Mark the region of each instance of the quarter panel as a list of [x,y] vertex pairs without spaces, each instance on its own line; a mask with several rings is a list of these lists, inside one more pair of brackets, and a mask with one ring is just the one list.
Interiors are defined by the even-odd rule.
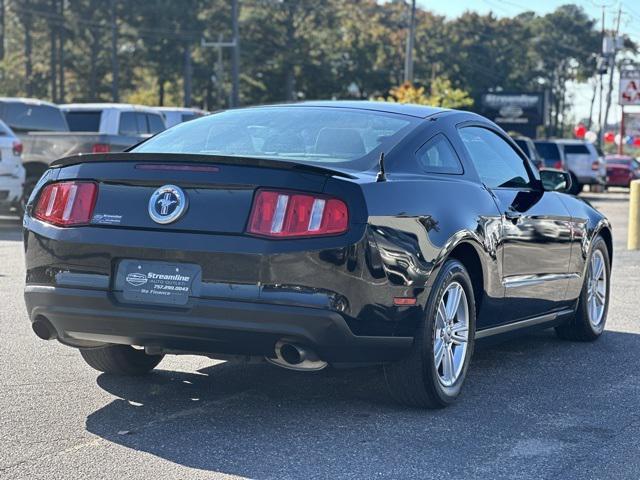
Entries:
[[[442,264],[458,244],[468,241],[475,247],[483,267],[484,299],[479,310],[477,323],[479,327],[498,315],[504,293],[500,280],[499,246],[501,218],[492,197],[482,186],[465,180],[438,175],[412,176],[395,175],[393,181],[370,184],[363,187],[369,211],[369,223],[375,252],[372,256],[377,260],[378,270],[370,267],[365,273],[369,282],[393,296],[416,296],[421,307],[425,308],[431,287]],[[413,331],[415,324],[399,322],[400,332]],[[406,322],[416,321],[415,317]]]

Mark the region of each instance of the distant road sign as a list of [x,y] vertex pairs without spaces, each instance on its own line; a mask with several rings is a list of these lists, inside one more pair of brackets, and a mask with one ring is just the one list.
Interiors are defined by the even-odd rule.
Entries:
[[620,73],[619,98],[619,105],[640,105],[640,70],[622,70]]

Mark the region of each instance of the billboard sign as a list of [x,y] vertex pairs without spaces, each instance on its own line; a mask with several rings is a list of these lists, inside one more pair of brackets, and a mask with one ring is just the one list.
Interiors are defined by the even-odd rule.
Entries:
[[499,125],[508,132],[516,132],[519,134],[531,137],[536,137],[536,128],[544,124],[544,93],[501,93],[487,93],[482,96],[481,107],[481,114],[493,121]]
[[624,112],[624,124],[625,136],[627,135],[633,137],[633,138],[640,137],[640,112]]
[[627,105],[640,105],[640,70],[622,70],[620,73],[619,96],[619,104],[624,106]]

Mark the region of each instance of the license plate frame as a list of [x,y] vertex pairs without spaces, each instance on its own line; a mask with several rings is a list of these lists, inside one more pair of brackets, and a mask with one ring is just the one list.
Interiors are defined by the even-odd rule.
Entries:
[[200,265],[187,263],[125,259],[118,262],[116,272],[115,289],[121,296],[123,301],[129,303],[176,306],[186,306],[192,297],[198,297],[200,293],[201,279],[202,274]]

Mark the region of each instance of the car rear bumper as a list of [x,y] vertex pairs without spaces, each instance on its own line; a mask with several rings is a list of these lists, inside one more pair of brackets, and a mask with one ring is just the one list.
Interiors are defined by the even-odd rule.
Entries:
[[275,342],[282,339],[299,343],[314,350],[322,360],[333,363],[384,362],[401,358],[409,349],[413,341],[412,337],[368,336],[353,335],[342,314],[327,309],[264,303],[210,299],[197,299],[187,308],[173,308],[123,304],[109,291],[53,286],[27,285],[24,294],[31,322],[45,318],[55,328],[59,341],[72,346],[87,347],[108,343],[138,345],[166,350],[208,354],[265,356],[274,357]]

